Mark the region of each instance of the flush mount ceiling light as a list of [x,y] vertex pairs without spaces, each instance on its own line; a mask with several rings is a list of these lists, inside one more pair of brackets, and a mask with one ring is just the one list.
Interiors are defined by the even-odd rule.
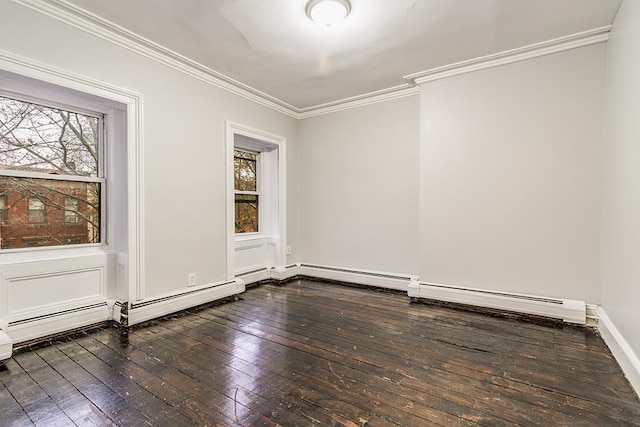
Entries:
[[306,12],[309,18],[318,24],[324,27],[330,28],[338,24],[347,17],[351,10],[351,3],[347,0],[310,0],[306,8]]

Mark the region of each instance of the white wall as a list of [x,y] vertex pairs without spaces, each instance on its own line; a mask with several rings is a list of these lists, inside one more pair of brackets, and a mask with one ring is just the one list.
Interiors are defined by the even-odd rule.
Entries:
[[[3,23],[3,35],[0,39],[1,49],[85,76],[140,93],[144,96],[144,233],[146,276],[145,297],[152,297],[187,289],[187,273],[196,272],[198,285],[225,280],[226,257],[225,232],[225,119],[287,137],[288,168],[295,169],[296,147],[296,120],[101,39],[11,2],[0,2],[0,13]],[[297,247],[296,182],[292,173],[288,186],[288,244]]]
[[606,50],[604,43],[529,60],[434,81],[423,85],[421,99],[420,186],[420,282],[433,283],[582,300],[591,303],[600,303],[600,163]]
[[602,257],[602,306],[608,316],[630,346],[637,358],[640,353],[640,312],[638,305],[640,298],[640,86],[640,3],[636,1],[624,1],[615,20],[608,47],[608,64],[606,113],[603,164]]
[[298,127],[299,149],[299,203],[300,261],[322,265],[407,274],[417,274],[418,180],[419,96],[413,96],[301,120]]
[[[293,250],[286,263],[298,262],[420,276],[420,281],[600,302],[601,145],[606,49],[602,44],[426,83],[421,94],[297,121],[293,119],[19,5],[0,1],[3,30],[0,49],[137,92],[144,95],[145,260],[146,298],[186,290],[188,272],[198,273],[198,285],[225,280],[225,119],[287,137],[287,243]],[[637,281],[640,271],[632,257],[640,247],[640,231],[633,221],[640,209],[635,165],[638,131],[633,125],[639,109],[636,52],[638,45],[638,3],[625,2],[611,40],[603,221],[603,306],[638,352],[640,340],[633,328],[638,319],[629,301],[638,299]]]

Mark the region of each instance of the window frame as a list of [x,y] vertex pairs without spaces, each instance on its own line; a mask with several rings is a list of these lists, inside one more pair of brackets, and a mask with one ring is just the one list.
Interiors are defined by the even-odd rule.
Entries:
[[[265,257],[259,262],[260,268],[274,268],[279,271],[284,271],[288,259],[287,250],[287,163],[286,138],[257,128],[227,120],[225,124],[226,132],[225,167],[226,171],[226,243],[227,247],[226,260],[226,278],[233,281],[238,273],[236,260],[250,261],[257,269],[256,259],[252,257],[259,251],[265,251]],[[262,202],[262,231],[259,235],[244,236],[235,234],[233,150],[237,148],[261,152]]]
[[235,232],[235,236],[240,238],[244,237],[251,238],[257,237],[263,235],[264,226],[263,225],[263,204],[261,200],[263,195],[262,192],[262,179],[261,152],[239,147],[234,147],[234,168],[235,166],[235,152],[239,151],[256,155],[256,191],[250,191],[236,190],[234,180],[234,225],[235,223],[235,208],[236,204],[235,195],[253,195],[257,196],[258,211],[257,214],[258,227],[256,232],[249,232],[241,233]]
[[47,262],[89,256],[108,256],[117,255],[118,271],[117,290],[131,302],[146,299],[145,245],[145,179],[143,166],[145,155],[144,110],[144,95],[140,92],[93,78],[9,52],[0,50],[0,88],[17,93],[36,95],[42,98],[61,100],[68,104],[89,106],[91,110],[105,113],[105,152],[103,156],[108,185],[104,192],[107,199],[105,222],[104,244],[89,247],[71,246],[59,246],[38,250],[0,254],[0,265],[14,263]]
[[[98,140],[97,144],[98,158],[96,176],[87,176],[58,174],[10,169],[0,169],[0,176],[30,179],[44,179],[48,180],[82,182],[98,184],[100,196],[100,242],[64,245],[52,245],[36,247],[6,248],[0,248],[0,253],[63,250],[97,247],[107,247],[109,242],[108,237],[108,178],[105,173],[109,168],[109,154],[107,148],[108,133],[112,123],[111,117],[114,110],[91,100],[90,95],[84,96],[61,93],[51,90],[38,91],[34,89],[34,94],[26,94],[27,87],[23,84],[19,84],[17,88],[0,89],[0,96],[13,99],[21,102],[40,105],[92,117],[98,119]],[[46,224],[46,205],[44,222],[32,224]]]

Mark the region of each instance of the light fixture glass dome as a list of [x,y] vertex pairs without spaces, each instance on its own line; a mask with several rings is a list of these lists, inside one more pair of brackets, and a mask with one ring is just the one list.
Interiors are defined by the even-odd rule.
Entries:
[[348,0],[311,0],[307,5],[306,12],[310,19],[322,26],[330,28],[338,24],[347,17],[351,9],[351,6]]

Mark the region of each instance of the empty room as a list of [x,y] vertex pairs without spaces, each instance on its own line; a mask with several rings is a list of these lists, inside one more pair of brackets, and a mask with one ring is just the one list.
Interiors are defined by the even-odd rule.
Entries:
[[585,426],[640,425],[640,119],[640,1],[627,0],[0,0],[0,426],[312,426]]

